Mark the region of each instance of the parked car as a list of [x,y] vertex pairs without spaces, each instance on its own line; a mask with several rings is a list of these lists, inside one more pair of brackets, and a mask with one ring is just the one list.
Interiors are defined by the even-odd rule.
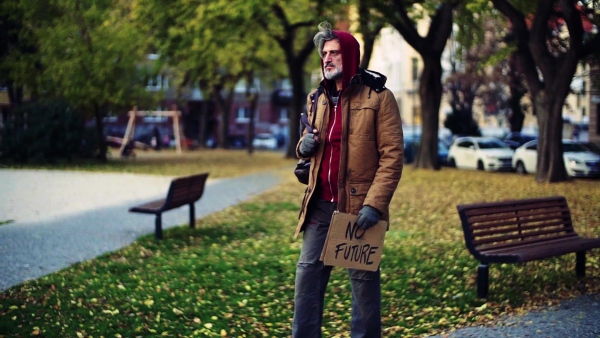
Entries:
[[[417,153],[420,145],[420,140],[412,138],[404,138],[404,163],[410,164],[414,162]],[[438,140],[438,160],[441,165],[447,165],[448,147],[442,140]]]
[[460,137],[455,140],[449,149],[448,156],[448,165],[454,167],[470,169],[487,170],[512,170],[512,156],[514,151],[498,138],[488,137]]
[[[571,140],[563,139],[562,143],[563,147],[563,158],[568,175],[575,177],[581,177],[600,176],[600,155],[594,153],[582,144]],[[537,152],[538,140],[533,140],[518,148],[515,152],[513,158],[513,168],[519,173],[523,174],[536,172],[537,162]]]
[[538,136],[533,134],[529,134],[518,132],[511,132],[505,136],[503,140],[510,148],[515,149],[528,142],[534,140],[538,138]]
[[598,143],[590,142],[582,142],[582,144],[586,147],[592,152],[600,155],[600,145],[596,144]]
[[273,150],[278,148],[278,143],[277,139],[274,135],[266,133],[262,133],[256,135],[253,141],[253,147],[257,149],[269,149]]

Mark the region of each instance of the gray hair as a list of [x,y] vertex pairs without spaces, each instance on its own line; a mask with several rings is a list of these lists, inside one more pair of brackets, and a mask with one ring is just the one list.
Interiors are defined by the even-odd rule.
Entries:
[[331,28],[331,24],[326,21],[318,25],[319,32],[314,36],[313,41],[318,50],[318,52],[321,58],[323,57],[323,51],[324,43],[329,40],[338,39],[338,38]]

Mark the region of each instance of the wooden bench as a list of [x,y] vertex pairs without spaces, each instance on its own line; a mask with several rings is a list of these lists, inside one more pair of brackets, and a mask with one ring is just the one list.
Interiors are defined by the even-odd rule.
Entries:
[[195,228],[195,212],[194,203],[202,197],[208,173],[200,174],[177,178],[173,179],[168,190],[166,198],[152,201],[129,208],[129,212],[135,212],[151,214],[155,214],[155,237],[162,240],[162,213],[185,205],[189,205],[189,222],[191,228]]
[[462,224],[466,245],[471,254],[480,262],[477,273],[477,294],[479,298],[485,298],[489,290],[489,264],[494,263],[518,263],[536,260],[572,253],[576,253],[576,274],[581,277],[585,276],[586,251],[591,249],[600,247],[600,238],[585,238],[578,235],[573,227],[570,210],[565,198],[561,196],[486,203],[464,204],[457,206]]

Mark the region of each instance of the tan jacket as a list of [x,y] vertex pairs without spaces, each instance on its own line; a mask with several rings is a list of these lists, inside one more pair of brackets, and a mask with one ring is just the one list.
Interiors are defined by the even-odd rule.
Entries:
[[[384,87],[385,77],[380,74],[384,81],[370,79],[372,72],[361,70],[361,74],[354,77],[348,89],[344,91],[342,98],[342,140],[338,186],[338,211],[357,215],[363,205],[369,205],[382,212],[382,220],[389,221],[389,204],[400,180],[403,167],[403,139],[402,124],[397,103],[392,93]],[[317,90],[313,90],[308,96],[307,101],[308,120],[313,122],[313,113],[312,104],[316,105],[316,113],[314,127],[320,131],[319,136],[324,139],[323,133],[328,125],[330,113],[328,94],[324,92],[317,98],[312,99]],[[308,185],[306,189],[299,217],[299,222],[295,232],[295,237],[302,231],[308,204],[317,185],[318,171],[323,160],[324,143],[321,141],[319,151],[311,158],[311,167]],[[297,148],[297,157],[302,158],[298,151],[299,142]]]

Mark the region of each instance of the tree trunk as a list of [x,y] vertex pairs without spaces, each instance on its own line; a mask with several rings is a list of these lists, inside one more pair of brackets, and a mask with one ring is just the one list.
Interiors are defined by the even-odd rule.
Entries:
[[19,105],[23,103],[23,87],[15,84],[13,81],[9,81],[7,85],[8,89],[9,102],[13,107]]
[[510,108],[510,114],[508,118],[511,132],[520,132],[523,126],[525,117],[521,104],[521,100],[527,92],[527,90],[523,84],[522,72],[519,60],[516,53],[512,53],[509,58],[508,62],[509,68],[508,80],[510,87],[510,93],[511,95],[508,101],[508,104]]
[[569,179],[565,166],[562,149],[562,131],[563,127],[562,112],[562,104],[565,99],[552,95],[549,90],[543,90],[536,93],[533,99],[538,113],[538,121],[539,133],[538,140],[536,178],[537,182],[561,182]]
[[220,86],[213,86],[213,96],[215,100],[216,106],[221,118],[219,128],[219,148],[224,149],[229,149],[229,131],[230,115],[231,103],[233,99],[234,91],[234,87],[230,88],[226,98],[223,98],[221,94]]
[[438,143],[439,113],[442,91],[442,86],[441,82],[442,70],[440,58],[438,55],[423,56],[424,66],[419,87],[419,95],[421,102],[422,132],[419,149],[416,156],[414,166],[417,168],[425,168],[439,170],[440,166],[438,158]]
[[204,97],[203,100],[199,114],[198,129],[199,127],[198,137],[197,142],[198,140],[198,146],[201,148],[205,148],[206,142],[206,131],[209,111],[208,106],[208,100]]
[[94,112],[96,123],[96,130],[98,139],[99,151],[96,158],[103,162],[107,162],[107,144],[106,139],[104,135],[104,131],[103,112],[98,104],[94,104]]
[[508,104],[510,108],[510,112],[508,118],[509,123],[511,132],[520,132],[523,127],[525,116],[521,106],[521,100],[524,95],[519,89],[514,86],[510,86],[510,91],[511,95],[508,101]]
[[209,99],[209,90],[199,82],[198,86],[202,92],[202,103],[200,109],[198,120],[198,137],[197,139],[199,148],[205,148],[206,144],[207,135],[206,134],[206,130],[209,117],[209,109],[208,105]]
[[292,84],[293,95],[292,96],[290,116],[288,117],[289,135],[289,142],[286,153],[286,158],[296,158],[296,146],[299,141],[300,136],[298,131],[299,129],[300,117],[305,108],[304,106],[306,102],[306,95],[304,88],[303,66],[304,62],[294,61],[288,61],[288,67]]
[[363,51],[361,56],[360,67],[364,69],[368,69],[368,68],[374,47],[375,41],[380,32],[383,27],[382,23],[376,26],[373,31],[368,31],[367,27],[363,30],[362,25],[368,25],[368,23],[361,22],[361,31],[363,39]]
[[253,142],[255,135],[255,117],[258,100],[259,95],[257,90],[251,85],[254,80],[254,73],[250,72],[247,77],[246,84],[246,99],[249,103],[250,107],[250,115],[249,113],[250,120],[248,126],[248,143],[247,148],[250,155],[254,152],[254,147]]

